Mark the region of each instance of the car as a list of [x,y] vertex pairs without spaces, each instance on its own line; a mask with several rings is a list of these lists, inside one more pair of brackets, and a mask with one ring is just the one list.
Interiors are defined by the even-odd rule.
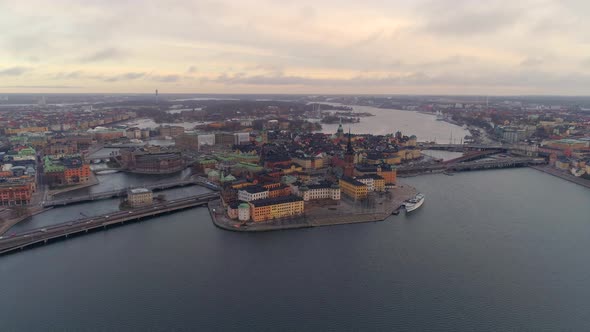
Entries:
[[129,211],[128,214],[132,214],[133,212],[134,211]]
[[104,216],[105,219],[108,219],[109,217],[109,215]]
[[40,229],[41,232],[47,232],[47,229],[45,228]]

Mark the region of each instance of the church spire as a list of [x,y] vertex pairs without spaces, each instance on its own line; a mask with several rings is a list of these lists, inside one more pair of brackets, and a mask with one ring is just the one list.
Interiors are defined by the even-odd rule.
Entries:
[[349,153],[354,153],[354,151],[352,147],[351,140],[351,134],[350,129],[349,127],[348,140],[347,144],[347,148],[346,152]]

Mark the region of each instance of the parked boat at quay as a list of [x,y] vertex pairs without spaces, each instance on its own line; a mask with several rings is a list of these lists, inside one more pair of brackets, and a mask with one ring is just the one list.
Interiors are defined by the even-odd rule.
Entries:
[[407,213],[411,212],[417,209],[423,205],[425,199],[425,195],[421,193],[417,193],[415,197],[404,202],[404,207]]

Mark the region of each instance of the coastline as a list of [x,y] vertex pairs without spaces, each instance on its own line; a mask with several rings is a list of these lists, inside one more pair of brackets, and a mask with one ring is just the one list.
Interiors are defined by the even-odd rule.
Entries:
[[590,181],[576,177],[568,173],[565,173],[556,169],[552,168],[548,166],[529,166],[532,168],[541,172],[554,176],[587,188],[590,189]]
[[277,221],[256,223],[250,222],[243,224],[236,220],[229,219],[225,213],[224,209],[221,205],[221,200],[212,201],[208,203],[208,208],[213,224],[218,227],[225,230],[239,232],[263,232],[306,228],[330,226],[375,222],[383,221],[390,217],[394,212],[400,209],[404,201],[415,196],[417,192],[416,188],[405,184],[398,187],[394,188],[391,197],[381,203],[388,203],[383,208],[364,213],[347,213],[345,210],[350,207],[341,208],[326,213],[319,209],[306,207],[305,215],[293,218],[285,218]]

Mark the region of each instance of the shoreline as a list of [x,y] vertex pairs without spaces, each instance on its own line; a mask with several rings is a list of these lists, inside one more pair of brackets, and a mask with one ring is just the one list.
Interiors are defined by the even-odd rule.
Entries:
[[574,176],[568,173],[563,172],[553,168],[549,168],[548,166],[543,167],[541,166],[529,166],[538,171],[557,177],[563,179],[567,181],[590,189],[590,181],[580,178]]
[[351,214],[341,212],[347,208],[340,208],[340,213],[337,209],[331,213],[322,215],[319,211],[308,211],[313,208],[306,208],[305,215],[292,218],[285,218],[271,222],[262,222],[258,223],[250,222],[243,224],[237,220],[229,219],[226,214],[220,199],[212,201],[208,203],[208,208],[211,219],[214,225],[219,228],[230,231],[239,232],[264,232],[307,228],[331,226],[355,224],[384,221],[392,215],[402,207],[404,201],[414,196],[417,192],[416,188],[408,185],[403,185],[392,190],[400,191],[385,202],[389,203],[387,208],[377,211],[362,213]]

